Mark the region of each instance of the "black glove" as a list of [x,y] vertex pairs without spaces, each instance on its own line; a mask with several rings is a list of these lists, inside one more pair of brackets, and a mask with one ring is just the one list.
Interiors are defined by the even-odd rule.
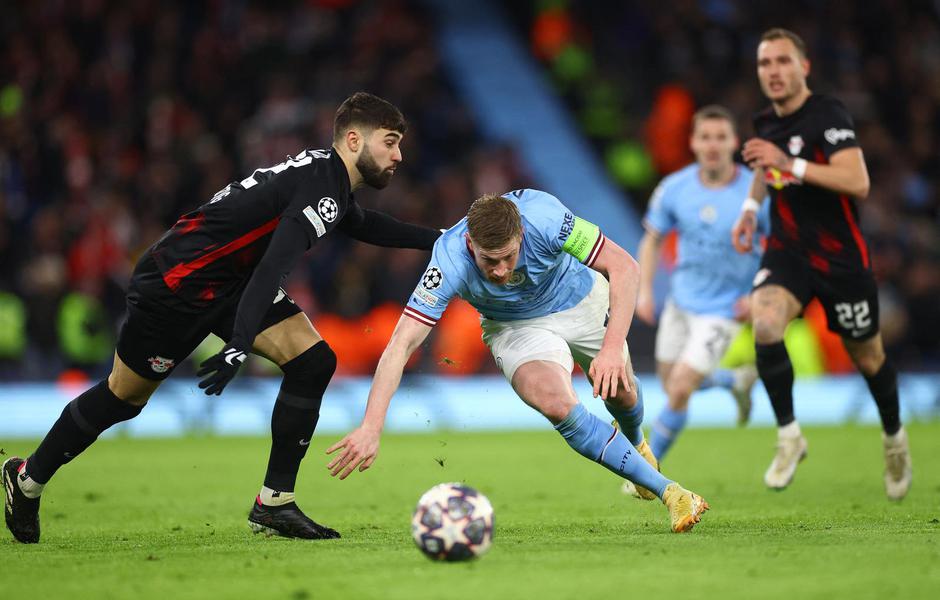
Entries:
[[204,389],[207,395],[220,395],[224,388],[235,376],[238,370],[247,357],[247,353],[234,347],[226,346],[221,352],[205,360],[200,366],[197,377],[207,376],[198,383],[199,388]]

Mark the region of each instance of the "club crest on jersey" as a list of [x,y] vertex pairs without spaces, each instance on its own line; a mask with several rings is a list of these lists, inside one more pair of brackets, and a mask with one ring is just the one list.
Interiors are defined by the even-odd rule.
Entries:
[[718,214],[716,208],[712,205],[704,205],[699,212],[699,216],[702,222],[710,224],[714,223],[717,219]]
[[336,202],[330,197],[322,197],[318,203],[317,211],[324,220],[328,222],[332,222],[338,217],[338,207]]
[[174,367],[175,363],[174,359],[170,359],[159,356],[155,356],[147,359],[150,364],[153,371],[157,373],[164,373]]
[[772,167],[765,169],[764,174],[765,183],[775,189],[780,190],[790,185],[802,185],[802,182],[791,173],[789,172],[784,172]]
[[799,135],[790,137],[788,144],[789,153],[794,156],[798,156],[801,152],[804,147],[804,139]]
[[435,266],[432,266],[427,269],[422,278],[421,284],[425,290],[433,290],[438,288],[442,285],[443,279],[443,274],[439,268]]
[[506,285],[508,287],[515,287],[520,285],[525,282],[526,278],[525,274],[519,271],[513,271]]

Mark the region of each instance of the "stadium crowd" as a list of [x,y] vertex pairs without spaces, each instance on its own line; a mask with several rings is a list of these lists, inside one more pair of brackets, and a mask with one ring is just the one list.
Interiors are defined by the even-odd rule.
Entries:
[[[0,27],[0,380],[54,378],[73,366],[96,378],[109,368],[115,333],[124,313],[123,290],[136,259],[179,215],[204,202],[227,183],[306,148],[329,144],[334,106],[348,94],[363,88],[397,103],[409,121],[402,166],[385,192],[357,194],[359,202],[432,227],[455,223],[476,195],[531,184],[510,147],[487,145],[478,137],[473,119],[450,86],[435,49],[434,26],[419,4],[405,1],[309,0],[303,3],[108,1],[17,0],[5,8]],[[804,11],[717,0],[688,0],[673,8],[641,2],[601,3],[580,2],[512,3],[511,15],[549,71],[616,178],[642,206],[656,180],[687,162],[688,120],[696,105],[718,101],[740,115],[743,133],[749,132],[749,116],[762,105],[754,67],[755,39],[766,25],[790,26],[804,35],[812,48],[814,89],[842,97],[855,117],[872,177],[872,195],[863,204],[863,228],[869,237],[882,290],[882,328],[890,351],[902,369],[936,369],[940,363],[940,197],[937,143],[940,126],[940,31],[935,4],[927,2],[804,3]],[[287,288],[338,352],[341,373],[370,373],[427,258],[422,252],[379,249],[332,236],[292,276]],[[459,374],[492,368],[479,343],[474,311],[454,307],[435,333],[434,349],[422,358],[427,369]]]
[[[510,148],[482,145],[472,120],[441,72],[431,24],[410,2],[318,1],[276,5],[246,2],[17,2],[6,11],[0,27],[0,365],[3,379],[55,377],[70,366],[96,372],[109,366],[114,336],[124,312],[123,290],[137,257],[183,213],[205,202],[224,185],[308,148],[326,147],[332,138],[333,110],[345,96],[361,88],[382,95],[400,107],[410,124],[403,146],[405,161],[387,190],[357,194],[360,202],[414,222],[443,227],[459,219],[478,192],[511,189],[526,181]],[[331,235],[292,276],[287,289],[340,353],[341,370],[369,372],[429,256],[422,252],[380,249]],[[459,360],[442,364],[453,372]]]

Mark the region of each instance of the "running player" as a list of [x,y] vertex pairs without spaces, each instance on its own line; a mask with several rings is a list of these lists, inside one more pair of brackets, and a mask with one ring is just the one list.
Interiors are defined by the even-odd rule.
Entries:
[[755,171],[750,194],[732,231],[733,243],[741,252],[750,252],[757,223],[756,214],[769,186],[771,190],[771,236],[755,280],[751,305],[758,369],[771,401],[779,427],[777,452],[764,478],[767,487],[783,490],[793,479],[798,463],[807,455],[807,443],[794,416],[792,394],[793,370],[782,338],[787,324],[799,315],[811,298],[818,298],[825,310],[829,329],[841,336],[845,348],[866,381],[881,416],[885,465],[884,481],[888,498],[899,500],[908,493],[913,475],[907,435],[900,421],[896,370],[886,358],[880,334],[878,297],[866,243],[858,227],[857,201],[865,198],[869,191],[869,176],[852,120],[842,103],[833,97],[812,93],[807,86],[810,64],[803,41],[794,32],[777,28],[763,33],[757,54],[759,84],[772,105],[755,117],[754,125],[757,136],[744,144],[743,157]]
[[[409,357],[431,331],[452,298],[460,295],[482,314],[483,341],[489,346],[501,371],[523,401],[546,417],[574,450],[638,485],[638,490],[650,499],[658,497],[668,506],[674,532],[689,531],[708,507],[704,500],[661,475],[650,463],[655,463],[641,430],[643,407],[625,340],[634,311],[638,277],[637,264],[628,253],[604,236],[596,226],[576,217],[552,195],[536,190],[519,190],[503,196],[485,195],[475,201],[464,219],[444,233],[435,244],[431,262],[410,299],[377,368],[362,425],[327,450],[340,453],[328,464],[333,474],[345,479],[357,466],[362,472],[374,462],[387,409]],[[610,425],[585,409],[574,392],[570,375],[575,361],[582,367],[619,427]]]
[[[657,331],[656,348],[657,371],[669,400],[651,428],[650,446],[660,462],[686,424],[689,398],[696,389],[717,385],[731,390],[738,405],[738,422],[743,425],[748,420],[751,407],[750,391],[758,374],[751,364],[734,370],[718,369],[718,364],[748,316],[748,293],[760,259],[757,248],[743,256],[736,253],[726,234],[740,211],[740,198],[748,193],[752,173],[747,168],[734,162],[733,155],[739,144],[732,115],[723,107],[713,105],[702,108],[694,116],[690,145],[697,161],[664,179],[653,193],[644,222],[646,232],[639,245],[640,284],[636,316],[649,323],[655,322],[653,281],[664,234],[674,229],[679,235],[678,255],[670,293]],[[762,225],[767,229],[765,212]]]
[[228,341],[223,350],[201,364],[199,385],[208,394],[221,394],[251,351],[279,364],[285,376],[271,416],[272,445],[264,482],[248,517],[253,531],[309,539],[340,537],[338,533],[307,518],[294,501],[294,482],[318,420],[321,398],[336,368],[336,355],[279,285],[296,261],[321,238],[337,229],[356,239],[381,246],[430,249],[441,232],[404,223],[357,205],[350,192],[364,184],[379,189],[386,187],[402,157],[399,145],[407,127],[396,107],[372,94],[357,93],[343,102],[335,115],[333,147],[325,150],[307,150],[275,166],[256,170],[253,174],[220,190],[210,201],[184,216],[147,251],[136,266],[127,295],[128,319],[120,331],[111,375],[69,403],[35,452],[25,460],[15,457],[5,460],[2,471],[6,491],[5,522],[17,540],[26,543],[39,542],[39,495],[56,470],[86,449],[106,428],[139,415],[153,392],[210,332]]

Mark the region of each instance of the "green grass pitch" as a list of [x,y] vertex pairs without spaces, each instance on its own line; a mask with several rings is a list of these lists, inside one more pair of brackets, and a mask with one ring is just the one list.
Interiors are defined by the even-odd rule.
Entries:
[[[761,476],[774,450],[772,430],[687,430],[663,467],[666,474],[705,496],[713,508],[691,534],[671,534],[664,506],[620,496],[618,478],[572,452],[552,431],[493,433],[450,432],[385,436],[376,466],[343,482],[328,477],[324,449],[339,436],[321,434],[310,447],[298,485],[299,504],[314,518],[343,532],[342,540],[308,542],[251,535],[245,518],[267,462],[267,440],[256,438],[192,438],[159,440],[104,439],[59,473],[45,493],[42,510],[43,537],[40,545],[19,546],[5,530],[0,541],[4,598],[155,598],[177,600],[195,598],[630,598],[937,598],[940,582],[940,424],[910,425],[915,475],[912,493],[902,503],[891,503],[883,496],[881,443],[878,429],[867,427],[808,428],[809,454],[788,491],[774,493],[763,488]],[[409,518],[418,495],[438,482],[465,480],[489,496],[496,510],[496,538],[491,553],[474,563],[434,564],[419,553],[410,539]],[[31,451],[34,442],[0,442],[6,455]]]

